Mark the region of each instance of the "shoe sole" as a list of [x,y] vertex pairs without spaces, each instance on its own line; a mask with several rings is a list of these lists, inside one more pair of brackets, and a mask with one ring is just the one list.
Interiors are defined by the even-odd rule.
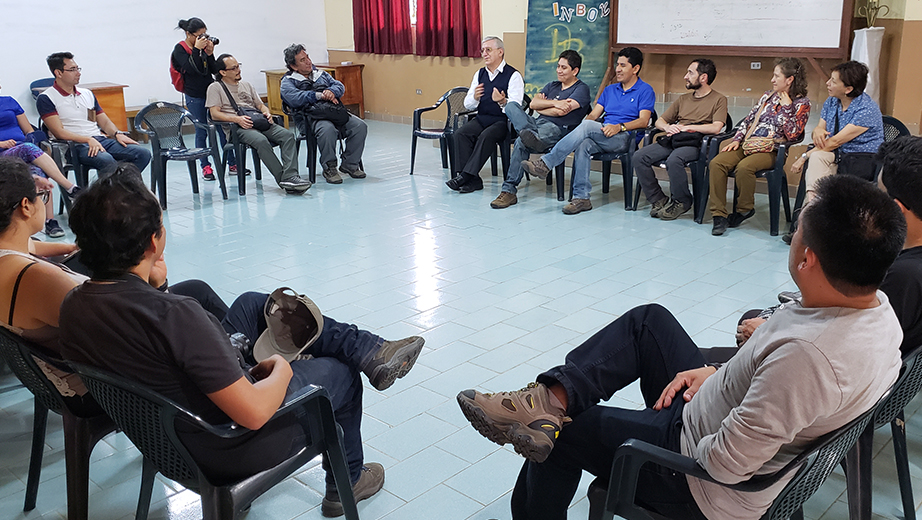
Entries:
[[543,173],[539,173],[533,164],[529,161],[523,161],[522,166],[530,175],[542,180],[545,180],[550,173],[549,171]]
[[206,181],[215,181],[216,179],[216,177],[212,175],[213,176],[203,176],[203,180]]
[[58,233],[45,233],[47,237],[52,238],[60,238],[65,236],[65,234],[62,229],[62,231]]
[[553,447],[545,444],[536,443],[534,437],[529,431],[523,432],[522,428],[529,429],[520,423],[506,424],[496,422],[487,415],[480,406],[462,394],[458,394],[457,400],[464,416],[479,433],[489,440],[501,446],[511,444],[516,452],[529,460],[540,463],[545,461],[549,455]]
[[[373,387],[380,391],[388,389],[396,380],[405,376],[413,367],[425,343],[424,337],[419,339],[399,349],[392,357],[389,362],[378,366],[374,369],[370,378]],[[386,373],[379,381],[378,376],[386,369]]]
[[581,209],[574,211],[567,211],[566,209],[562,210],[563,213],[567,215],[574,215],[578,214],[582,212],[589,211],[593,208],[592,207],[588,207],[590,208]]
[[472,192],[483,190],[483,185],[480,186],[475,188],[468,188],[467,185],[463,185],[458,191],[460,193],[474,193]]
[[540,153],[547,149],[548,147],[544,142],[537,138],[534,134],[529,132],[520,134],[519,137],[524,145],[530,150]]
[[325,181],[330,184],[342,184],[343,182],[343,180],[341,178],[337,180],[336,179],[332,180],[325,177]]

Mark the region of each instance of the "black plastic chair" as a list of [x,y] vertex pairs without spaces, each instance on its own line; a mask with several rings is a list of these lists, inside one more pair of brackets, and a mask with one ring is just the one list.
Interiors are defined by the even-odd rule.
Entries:
[[860,436],[855,446],[847,454],[845,461],[850,519],[871,520],[872,487],[872,458],[874,430],[889,424],[892,432],[895,460],[905,520],[915,520],[916,516],[909,468],[904,415],[904,408],[922,388],[922,346],[918,346],[904,357],[901,372],[888,397],[878,405],[872,419]]
[[[233,151],[234,155],[237,159],[237,169],[238,191],[239,195],[243,196],[246,192],[246,178],[247,172],[245,151],[250,148],[252,158],[254,163],[255,179],[262,180],[261,163],[258,153],[255,148],[251,147],[240,140],[238,131],[239,127],[236,123],[216,122],[211,119],[209,113],[209,123],[214,124],[224,132],[227,137],[227,141],[222,151],[219,172],[222,178],[227,170],[230,155],[229,152]],[[283,122],[282,117],[275,115],[273,118],[274,123],[281,125]]]
[[[630,130],[631,140],[627,151],[618,153],[594,153],[590,159],[602,162],[602,193],[609,193],[612,161],[620,160],[623,182],[625,210],[636,210],[636,205],[632,204],[633,188],[633,156],[638,147],[637,138],[637,133],[650,131],[658,117],[656,111],[653,109],[647,127],[641,130]],[[572,200],[573,187],[572,182],[572,169],[569,201]]]
[[[703,137],[698,159],[686,163],[686,167],[689,167],[692,175],[692,188],[694,221],[701,225],[706,208],[709,188],[707,180],[706,171],[710,158],[709,153],[711,141],[726,135],[724,132],[716,134],[707,135]],[[639,184],[635,188],[633,207],[637,209],[642,191]],[[644,146],[651,144],[656,134],[649,131],[644,138]],[[724,128],[725,132],[733,128],[732,116],[728,113]],[[654,166],[664,169],[667,167],[665,160]]]
[[37,100],[38,96],[46,89],[52,86],[56,78],[50,77],[52,78],[44,78],[33,81],[30,85],[30,90],[33,100],[33,101]]
[[[802,505],[821,485],[855,443],[870,421],[878,405],[875,406],[844,426],[815,440],[799,455],[775,473],[755,476],[744,482],[728,485],[716,482],[694,459],[632,438],[620,446],[616,452],[607,492],[603,483],[598,478],[589,486],[590,520],[611,520],[615,514],[629,520],[641,520],[660,519],[665,518],[634,503],[639,471],[644,464],[651,463],[710,482],[716,483],[738,491],[761,491],[773,485],[793,471],[794,476],[779,494],[763,516],[762,520],[779,520],[791,518],[803,519]],[[884,402],[889,395],[889,391],[878,403]]]
[[[5,328],[0,327],[0,353],[17,377],[34,396],[33,436],[23,511],[30,511],[35,508],[41,471],[48,412],[52,411],[61,415],[63,419],[67,499],[67,517],[71,520],[88,520],[89,467],[90,454],[97,442],[116,429],[116,425],[103,413],[87,416],[78,415],[71,410],[54,385],[42,372],[33,356],[40,356],[38,348]],[[45,362],[52,362],[49,358],[41,356]]]
[[[88,184],[89,168],[73,158],[77,158],[76,147],[77,143],[70,141],[53,138],[49,142],[49,149],[45,150],[53,159],[60,170],[66,177],[70,171],[74,172],[75,183],[84,189]],[[36,101],[39,95],[46,89],[52,86],[55,80],[54,78],[45,78],[33,81],[30,85],[30,90],[34,101]],[[46,132],[51,137],[53,137],[43,123],[40,123],[42,131]]]
[[[162,209],[167,209],[166,169],[168,160],[185,161],[189,170],[193,194],[199,194],[199,187],[195,162],[201,158],[211,156],[217,165],[219,158],[215,126],[198,121],[185,107],[165,102],[157,102],[144,107],[135,118],[135,130],[149,135],[154,159],[151,164],[151,188],[155,193],[159,191],[159,198]],[[198,129],[206,129],[211,144],[210,148],[187,148],[184,142],[182,130],[185,121],[191,122]],[[223,199],[228,200],[224,171],[218,171],[218,179]]]
[[[467,87],[459,86],[451,89],[438,99],[434,105],[415,109],[413,115],[410,174],[413,175],[417,143],[417,138],[430,139],[439,139],[442,162],[442,168],[449,168],[452,176],[456,170],[453,135],[460,125],[459,120],[461,114],[465,112],[464,101],[468,91]],[[439,108],[444,102],[446,106],[447,112],[444,128],[422,128],[422,114]]]
[[102,407],[115,421],[144,456],[141,496],[136,519],[146,519],[152,490],[153,475],[158,472],[201,495],[204,520],[227,520],[239,518],[254,500],[320,454],[327,454],[347,520],[359,520],[354,499],[340,432],[333,415],[332,405],[325,389],[313,386],[282,405],[271,420],[293,412],[308,434],[311,444],[302,448],[298,453],[274,467],[237,482],[217,484],[198,465],[178,437],[177,427],[181,425],[184,431],[196,430],[197,434],[226,439],[237,438],[251,431],[234,424],[212,425],[159,394],[143,386],[106,371],[80,364],[72,364],[93,396]]

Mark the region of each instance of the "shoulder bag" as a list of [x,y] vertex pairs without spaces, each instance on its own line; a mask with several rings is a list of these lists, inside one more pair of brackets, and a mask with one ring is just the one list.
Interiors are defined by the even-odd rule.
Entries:
[[270,121],[266,118],[264,114],[255,108],[238,106],[235,100],[224,83],[225,82],[218,80],[224,90],[236,114],[240,116],[246,116],[250,118],[253,124],[252,128],[258,131],[263,132],[269,130],[271,126]]
[[[847,175],[855,176],[868,181],[874,181],[878,169],[878,165],[875,159],[876,153],[865,152],[847,153],[843,152],[838,147],[834,152],[838,166],[837,173]],[[839,127],[838,108],[836,111],[833,136],[839,132]]]
[[748,156],[758,153],[769,153],[773,151],[775,147],[775,142],[773,138],[767,137],[752,137],[752,134],[757,126],[760,118],[768,103],[768,99],[762,105],[756,114],[741,144],[744,155]]

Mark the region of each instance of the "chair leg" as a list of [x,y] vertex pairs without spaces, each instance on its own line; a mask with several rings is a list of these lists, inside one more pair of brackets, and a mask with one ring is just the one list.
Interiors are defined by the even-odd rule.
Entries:
[[631,156],[629,154],[627,157],[623,156],[620,161],[621,165],[624,190],[625,210],[636,210],[636,204],[632,204],[633,190],[633,169]]
[[28,474],[24,507],[23,511],[30,511],[35,508],[42,464],[44,444],[47,422],[48,409],[37,400],[34,400],[33,433],[32,446]]
[[152,490],[157,470],[155,466],[145,457],[143,463],[140,491],[135,520],[147,520],[152,494]]
[[88,520],[89,458],[93,446],[89,429],[89,421],[77,417],[69,413],[63,414],[65,442],[65,455],[67,494],[67,519],[72,520]]
[[191,161],[187,161],[187,166],[189,170],[192,187],[193,194],[199,194],[199,186],[197,173],[195,165],[195,160]]
[[251,148],[251,153],[253,160],[254,164],[255,180],[262,180],[261,169],[261,161],[259,157],[258,153],[255,148]]
[[496,177],[497,175],[498,177],[498,166],[497,164],[498,160],[497,155],[497,151],[495,148],[491,156],[491,160],[492,176]]
[[694,221],[700,225],[703,221],[709,195],[709,173],[706,164],[702,161],[698,161],[697,166],[692,168],[693,176],[693,185],[697,185],[697,190],[694,196]]
[[[413,175],[414,169],[415,159],[417,147],[417,142],[418,136],[414,133],[412,137],[411,146],[411,156],[410,175]],[[445,151],[443,139],[440,139],[440,145],[442,156],[443,169],[447,160],[445,156]]]
[[557,195],[558,201],[563,201],[564,197],[565,165],[562,163],[555,168],[557,189]]
[[[442,168],[445,169],[449,167],[448,156],[448,148],[447,141],[445,137],[440,137],[439,140],[440,152],[442,163]],[[415,140],[416,136],[414,136],[414,146],[415,144]],[[412,169],[412,163],[411,166]]]
[[[166,166],[166,157],[160,160],[158,166],[158,170],[156,173],[156,183],[158,187],[158,191],[160,203],[162,210],[166,210],[167,204],[166,197],[167,199],[165,178]],[[151,171],[152,177],[154,174],[153,167]]]
[[874,426],[872,422],[859,437],[857,443],[846,453],[845,462],[849,516],[849,520],[871,520],[872,460],[873,438]]
[[780,205],[781,191],[782,188],[780,176],[775,174],[774,172],[770,172],[767,176],[768,184],[768,188],[770,219],[770,234],[776,237],[779,233]]
[[[227,200],[228,198],[225,175],[225,170],[223,164],[219,171],[217,172],[218,176],[218,180],[223,200]],[[217,152],[213,150],[212,158],[216,166],[217,166],[219,162],[219,158]]]
[[[606,194],[609,193],[610,189],[611,161],[602,161],[602,192]],[[571,181],[572,183],[572,176]]]
[[246,149],[244,145],[238,142],[235,146],[235,155],[237,162],[238,191],[239,195],[244,196],[246,192],[246,157],[245,153]]
[[510,156],[511,152],[512,142],[509,136],[500,143],[500,154],[504,180],[507,177],[510,166]]
[[905,520],[914,520],[916,519],[909,467],[905,428],[904,414],[902,410],[891,423],[891,426],[896,466],[900,488]]

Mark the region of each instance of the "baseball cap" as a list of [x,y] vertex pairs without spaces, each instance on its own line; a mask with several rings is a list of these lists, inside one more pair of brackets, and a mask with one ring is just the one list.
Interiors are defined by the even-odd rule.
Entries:
[[323,317],[317,305],[305,295],[298,294],[288,287],[281,287],[272,292],[265,304],[264,311],[267,327],[257,340],[253,350],[253,356],[258,361],[262,361],[277,353],[290,362],[318,338],[323,328]]

